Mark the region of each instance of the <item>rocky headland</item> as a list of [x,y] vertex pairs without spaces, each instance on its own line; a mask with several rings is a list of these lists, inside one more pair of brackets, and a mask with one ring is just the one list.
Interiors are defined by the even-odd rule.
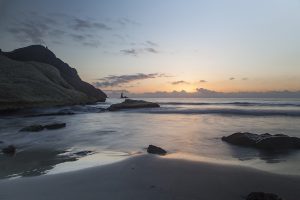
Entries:
[[105,93],[88,83],[81,80],[76,70],[55,56],[55,54],[45,47],[40,45],[34,45],[18,49],[11,52],[0,52],[0,111],[20,109],[24,108],[39,107],[63,105],[69,105],[93,103],[99,101],[104,102],[107,97]]

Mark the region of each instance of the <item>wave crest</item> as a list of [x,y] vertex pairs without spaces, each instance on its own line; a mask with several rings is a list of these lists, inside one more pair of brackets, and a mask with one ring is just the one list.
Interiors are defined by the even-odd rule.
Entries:
[[157,114],[213,114],[222,115],[253,116],[283,116],[296,117],[300,117],[300,110],[277,110],[257,109],[173,109],[162,108],[158,109],[143,109],[136,112],[139,112]]

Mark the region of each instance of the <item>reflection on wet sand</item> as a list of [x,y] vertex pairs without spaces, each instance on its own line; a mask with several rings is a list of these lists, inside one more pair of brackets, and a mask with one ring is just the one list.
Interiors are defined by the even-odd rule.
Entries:
[[18,152],[15,156],[0,155],[0,178],[5,178],[19,176],[25,177],[28,176],[36,176],[44,174],[49,170],[50,170],[57,164],[62,162],[73,161],[77,160],[77,158],[73,156],[67,155],[61,155],[66,152],[62,150],[54,150],[49,148],[49,149],[26,150]]
[[71,150],[56,150],[48,148],[38,149],[23,150],[12,156],[0,154],[0,179],[7,178],[20,177],[37,176],[47,174],[52,174],[73,171],[91,167],[96,166],[107,164],[118,161],[123,160],[131,154],[120,152],[103,152],[99,153],[92,151],[79,151],[75,152]]
[[282,149],[284,150],[270,150],[256,149],[249,147],[240,147],[232,145],[228,145],[228,149],[230,150],[232,157],[236,158],[241,161],[245,161],[259,158],[259,159],[264,161],[267,163],[278,163],[283,162],[289,157],[299,152],[295,150]]

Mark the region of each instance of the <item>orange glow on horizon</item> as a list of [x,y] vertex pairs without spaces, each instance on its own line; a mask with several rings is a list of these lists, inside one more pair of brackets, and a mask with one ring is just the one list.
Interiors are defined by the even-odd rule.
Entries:
[[218,92],[230,93],[233,92],[258,92],[281,91],[287,90],[292,91],[300,91],[300,84],[299,79],[295,78],[289,78],[289,81],[285,81],[288,79],[285,77],[269,77],[249,78],[245,79],[241,78],[236,78],[232,80],[229,79],[213,77],[215,79],[211,80],[208,77],[201,82],[202,79],[190,79],[187,77],[180,77],[182,78],[174,77],[162,77],[154,78],[136,81],[135,81],[114,87],[102,88],[101,87],[98,89],[107,90],[121,90],[128,91],[132,93],[143,93],[166,92],[171,92],[175,91],[179,92],[184,90],[189,93],[197,92],[197,88],[202,88]]

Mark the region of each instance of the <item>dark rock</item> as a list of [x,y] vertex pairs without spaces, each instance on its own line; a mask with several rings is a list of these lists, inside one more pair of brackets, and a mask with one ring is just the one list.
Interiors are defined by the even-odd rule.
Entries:
[[235,133],[233,134],[228,136],[224,136],[223,135],[222,140],[232,144],[244,146],[254,146],[257,139],[257,135],[256,135],[249,133]]
[[73,154],[80,157],[90,155],[94,153],[93,151],[80,151]]
[[153,145],[149,145],[147,149],[147,152],[152,154],[165,155],[167,154],[167,151],[159,147]]
[[25,132],[25,131],[28,132],[36,132],[41,131],[45,129],[51,130],[56,129],[58,129],[66,127],[66,123],[53,123],[55,124],[39,125],[33,125],[22,128],[20,131]]
[[160,105],[156,103],[144,101],[143,100],[139,100],[125,99],[125,101],[121,103],[116,104],[112,104],[108,109],[110,111],[115,111],[123,109],[129,109],[146,108],[153,108],[160,107]]
[[44,130],[44,126],[40,125],[33,125],[25,127],[20,130],[20,131],[24,132],[22,131],[31,132],[38,132]]
[[[262,137],[265,137],[272,136],[272,135],[268,133],[261,134]],[[284,135],[282,134],[275,134],[278,135]]]
[[258,192],[253,192],[249,194],[246,198],[246,200],[284,200],[275,194],[270,193]]
[[76,113],[69,111],[64,112],[58,111],[60,112],[47,113],[35,114],[25,116],[28,117],[34,117],[49,116],[60,116],[69,115],[73,115]]
[[11,155],[16,153],[16,147],[12,145],[11,145],[7,146],[7,147],[2,149],[2,152],[5,154],[10,154]]
[[300,138],[285,136],[273,136],[271,137],[265,138],[258,141],[255,146],[258,148],[265,149],[300,149]]
[[44,128],[49,130],[58,129],[66,127],[66,123],[56,123],[52,124],[44,125]]
[[282,134],[276,134],[273,136],[286,136],[288,135]]
[[252,147],[260,149],[274,150],[283,149],[300,149],[300,138],[294,137],[290,137],[286,135],[282,134],[270,135],[272,134],[264,134],[258,135],[260,134],[246,133],[248,132],[242,133],[238,132],[231,135],[222,137],[222,140],[235,145]]

